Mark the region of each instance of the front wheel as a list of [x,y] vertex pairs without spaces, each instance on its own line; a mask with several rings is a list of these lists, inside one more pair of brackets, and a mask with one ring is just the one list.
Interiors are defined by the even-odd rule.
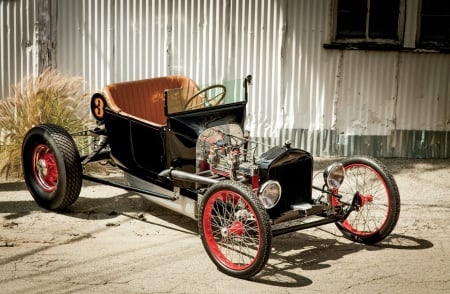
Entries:
[[207,192],[203,198],[200,207],[199,230],[202,242],[210,258],[215,263],[219,270],[231,276],[242,278],[249,278],[257,274],[266,264],[270,254],[271,246],[271,229],[268,215],[262,204],[249,187],[238,182],[224,181],[213,185]]
[[79,195],[82,184],[82,168],[79,154],[75,144],[69,133],[63,128],[59,126],[51,124],[43,124],[30,129],[24,139],[22,147],[22,162],[25,182],[30,192],[37,203],[44,208],[52,210],[59,210],[67,207],[76,201]]
[[341,222],[336,223],[339,230],[349,239],[367,244],[373,244],[382,240],[390,234],[396,225],[399,217],[400,209],[400,198],[398,188],[394,179],[391,173],[384,164],[373,158],[356,157],[347,159],[342,162],[345,170],[345,177],[344,181],[339,189],[339,194],[342,195],[342,200],[348,203],[352,201],[355,194],[357,207],[346,219]]

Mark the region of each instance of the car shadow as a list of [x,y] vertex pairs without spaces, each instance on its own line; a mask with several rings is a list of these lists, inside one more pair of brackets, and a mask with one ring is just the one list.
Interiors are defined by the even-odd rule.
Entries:
[[[169,229],[179,230],[176,228],[149,221],[149,215],[156,217],[168,223],[176,225],[180,230],[190,234],[197,234],[198,232],[196,221],[158,205],[140,196],[133,192],[124,191],[123,193],[109,197],[105,197],[91,198],[80,196],[74,204],[62,210],[56,211],[48,210],[38,205],[29,194],[29,200],[16,200],[2,201],[0,207],[0,212],[6,221],[14,221],[35,212],[44,213],[56,213],[71,217],[87,220],[112,220],[120,216],[123,216],[151,224],[165,227]],[[24,182],[17,182],[15,183],[0,183],[0,190],[9,192],[26,190],[26,186]],[[84,187],[94,185],[101,187],[101,185],[84,183]]]
[[[434,246],[430,241],[400,234],[392,234],[381,242],[374,245],[368,245],[352,242],[346,239],[339,233],[334,233],[326,228],[315,228],[321,234],[307,233],[300,231],[272,238],[272,248],[268,263],[261,272],[250,280],[257,283],[289,288],[304,287],[314,282],[305,275],[300,275],[295,272],[299,268],[303,271],[321,270],[332,266],[331,261],[338,260],[362,250],[372,251],[389,249],[404,250],[424,250]],[[114,215],[122,215],[139,221],[188,234],[198,235],[198,229],[196,221],[153,203],[132,193],[126,193],[115,197],[115,200],[107,199],[93,199],[89,198],[81,199],[78,207],[74,205],[68,215],[76,217],[82,217],[87,213],[82,211],[82,207],[95,207],[95,213],[110,216],[112,210]],[[148,220],[132,212],[145,212],[166,222],[167,224],[156,223]],[[122,200],[127,202],[121,204]]]
[[252,278],[252,281],[263,284],[274,286],[290,288],[308,286],[314,282],[305,276],[297,274],[293,271],[299,268],[305,271],[318,270],[331,267],[330,261],[339,260],[346,256],[362,250],[367,250],[371,251],[388,249],[409,250],[421,250],[433,247],[433,245],[430,241],[409,236],[397,234],[392,234],[381,242],[375,245],[368,245],[350,242],[340,236],[333,236],[333,238],[325,238],[299,232],[291,233],[290,234],[273,238],[272,243],[272,250],[270,258],[264,269],[256,276]]
[[[30,200],[2,201],[0,207],[0,213],[5,214],[5,219],[13,219],[22,217],[36,211],[44,213],[58,213],[84,219],[105,219],[117,217],[117,211],[137,212],[142,211],[141,201],[136,195],[129,193],[125,193],[114,197],[102,198],[97,198],[99,199],[79,197],[77,201],[72,205],[65,209],[57,211],[48,210],[40,206],[33,200],[30,194]],[[15,190],[7,190],[11,192]]]
[[[275,237],[272,240],[272,248],[269,261],[261,272],[250,280],[257,283],[289,288],[309,286],[313,281],[305,275],[296,274],[296,270],[300,268],[304,272],[315,270],[319,270],[333,266],[330,261],[334,261],[363,250],[373,251],[389,249],[402,250],[424,250],[434,246],[430,241],[400,234],[392,234],[380,243],[371,246],[348,241],[339,235],[317,228],[317,229],[330,235],[307,234],[302,231]],[[139,221],[188,234],[198,235],[198,230],[196,221],[153,203],[146,199],[131,192],[126,192],[110,197],[89,198],[81,197],[70,207],[58,213],[71,217],[89,220],[97,220],[112,219],[120,216],[124,216]],[[6,214],[5,218],[9,220],[22,217],[34,211],[56,213],[40,207],[33,201],[30,194],[30,201],[9,201],[1,202],[0,213]],[[26,189],[24,183],[0,184],[1,191],[4,187],[9,191],[22,190]],[[147,213],[166,222],[164,223],[156,222],[148,220]]]
[[26,190],[27,188],[25,182],[21,181],[16,181],[12,182],[6,182],[0,183],[0,191],[11,191],[11,192],[15,191],[19,191]]
[[[173,230],[179,231],[190,234],[197,234],[198,232],[196,221],[188,217],[172,211],[166,208],[152,202],[132,192],[127,192],[116,196],[107,198],[87,198],[81,197],[71,206],[60,213],[67,216],[90,220],[112,219],[120,216],[124,216],[128,218]],[[181,229],[178,229],[172,226],[154,222],[147,219],[150,217],[155,217],[169,224],[175,225]]]

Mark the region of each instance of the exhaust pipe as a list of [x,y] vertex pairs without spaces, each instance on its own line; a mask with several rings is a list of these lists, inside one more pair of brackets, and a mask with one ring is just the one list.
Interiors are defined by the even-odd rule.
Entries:
[[210,185],[219,182],[219,180],[201,176],[178,170],[172,169],[166,169],[159,173],[160,178],[161,177],[168,178],[172,180],[182,180],[194,182],[204,184],[208,184]]

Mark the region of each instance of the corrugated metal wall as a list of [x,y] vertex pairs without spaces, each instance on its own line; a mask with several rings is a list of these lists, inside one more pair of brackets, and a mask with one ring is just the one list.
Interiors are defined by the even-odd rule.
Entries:
[[35,52],[33,49],[35,43],[34,39],[35,25],[35,10],[34,1],[8,1],[0,0],[0,25],[1,23],[0,33],[0,99],[5,97],[9,94],[10,86],[15,84],[25,77],[33,74],[34,70]]
[[171,74],[183,74],[191,77],[200,84],[219,82],[252,74],[254,79],[249,107],[247,122],[254,136],[273,143],[280,142],[280,132],[285,129],[314,129],[330,128],[333,118],[333,104],[327,103],[327,98],[333,98],[335,74],[337,70],[339,52],[323,51],[322,45],[327,35],[328,1],[190,1],[186,0],[172,1],[93,1],[63,1],[58,1],[57,66],[60,70],[85,77],[93,88],[99,89],[108,83]]
[[[100,90],[107,83],[172,74],[183,74],[191,77],[201,85],[254,75],[254,84],[251,88],[247,125],[254,139],[276,145],[290,139],[297,146],[310,151],[317,156],[335,156],[361,154],[380,156],[423,157],[450,157],[450,54],[438,53],[323,49],[323,44],[330,41],[332,0],[223,0],[213,1],[167,0],[137,1],[115,0],[51,0],[56,16],[56,67],[64,73],[84,76],[92,90]],[[419,0],[409,0],[407,7],[405,45],[414,46],[414,26]],[[14,6],[29,6],[33,1],[1,1],[0,16],[22,14],[12,10]],[[6,56],[11,56],[11,48],[1,44],[2,67]],[[26,56],[26,51],[21,47],[20,56]],[[5,32],[3,28],[0,32],[3,41]]]

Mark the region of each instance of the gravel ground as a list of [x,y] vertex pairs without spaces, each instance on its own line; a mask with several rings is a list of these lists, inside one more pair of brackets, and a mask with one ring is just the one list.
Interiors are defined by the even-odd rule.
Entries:
[[[201,243],[195,221],[167,210],[124,190],[101,185],[84,184],[79,200],[64,213],[54,213],[38,207],[22,182],[0,181],[0,284],[2,293],[294,293],[302,291],[309,293],[341,292],[360,293],[450,293],[450,160],[420,160],[384,159],[384,163],[391,169],[399,187],[402,202],[400,218],[396,228],[386,240],[375,246],[368,246],[351,242],[343,238],[333,224],[280,236],[273,239],[271,256],[264,270],[251,280],[235,279],[220,273],[209,259]],[[318,158],[316,168],[321,168],[332,160]]]

